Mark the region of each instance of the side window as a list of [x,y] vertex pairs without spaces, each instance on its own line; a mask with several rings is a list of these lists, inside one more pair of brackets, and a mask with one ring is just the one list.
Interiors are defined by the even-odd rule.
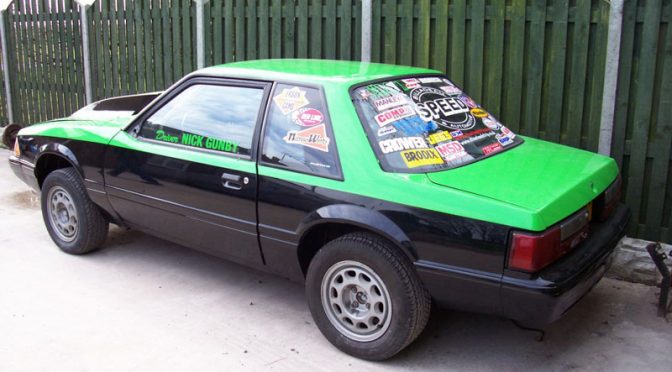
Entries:
[[286,168],[294,171],[332,178],[340,178],[340,172],[336,150],[336,146],[327,112],[326,106],[318,89],[282,84],[278,84],[274,91],[265,129],[262,152],[262,162],[281,168]]
[[250,157],[255,126],[263,96],[263,88],[215,85],[197,84],[189,87],[184,90],[148,118],[143,125],[139,133],[141,137],[158,141],[183,145],[195,148],[204,149]]

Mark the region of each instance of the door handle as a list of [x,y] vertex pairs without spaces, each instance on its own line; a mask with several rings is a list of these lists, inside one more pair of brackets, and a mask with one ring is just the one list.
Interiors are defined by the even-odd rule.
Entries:
[[227,173],[223,173],[221,177],[222,185],[227,188],[235,190],[241,190],[242,188],[241,178],[243,178],[239,175],[231,174]]

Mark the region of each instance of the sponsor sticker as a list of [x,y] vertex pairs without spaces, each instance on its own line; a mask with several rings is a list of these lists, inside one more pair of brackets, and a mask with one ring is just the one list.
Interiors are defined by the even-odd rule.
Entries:
[[421,87],[412,90],[410,96],[416,106],[416,109],[420,118],[427,122],[432,121],[445,128],[453,130],[467,130],[472,128],[475,124],[475,119],[470,113],[469,107],[463,102],[455,97],[448,97],[443,90],[431,87]]
[[501,126],[496,120],[492,119],[493,118],[489,116],[487,117],[482,119],[483,124],[484,124],[489,128],[492,130],[498,130],[502,127]]
[[424,78],[419,78],[419,81],[422,83],[440,83],[442,82],[441,78],[435,77],[428,77]]
[[293,111],[310,104],[306,97],[306,91],[302,90],[298,87],[294,87],[290,89],[285,88],[280,94],[276,95],[273,99],[275,103],[280,109],[284,115],[286,115]]
[[443,78],[442,80],[446,85],[450,86],[454,86],[454,85],[450,80]]
[[513,141],[512,139],[505,135],[497,135],[496,137],[499,143],[504,146],[510,145]]
[[502,150],[503,148],[498,142],[494,142],[496,143],[493,143],[483,147],[482,150],[483,154],[485,155]]
[[439,88],[448,94],[451,95],[457,94],[461,94],[462,92],[460,89],[454,86],[442,86]]
[[439,131],[428,136],[429,143],[431,144],[435,144],[452,140],[452,136],[447,132],[443,131]]
[[463,146],[459,142],[453,141],[452,142],[444,143],[437,146],[435,148],[446,161],[449,162],[460,158],[467,155],[467,154]]
[[322,123],[324,119],[324,116],[321,111],[313,108],[300,108],[292,113],[292,119],[296,124],[307,127],[317,125]]
[[406,150],[401,152],[401,156],[404,162],[408,168],[414,168],[422,166],[439,164],[443,164],[444,162],[440,155],[436,150],[432,148],[427,149],[413,150]]
[[395,94],[393,95],[377,99],[372,102],[373,105],[376,109],[379,112],[408,103],[406,96],[402,94]]
[[408,78],[410,79],[402,79],[402,81],[408,89],[412,89],[420,86],[420,82],[418,79],[412,78]]
[[489,113],[486,111],[480,108],[472,108],[471,111],[471,113],[474,117],[479,118],[485,118],[489,116]]
[[398,131],[392,126],[386,126],[388,127],[383,127],[378,129],[377,133],[378,137],[380,137],[391,134],[395,133]]
[[460,137],[463,136],[463,132],[459,130],[455,131],[450,132],[450,135],[454,138]]
[[330,140],[327,136],[325,123],[315,126],[298,131],[290,130],[283,139],[286,143],[293,144],[297,144],[325,152],[329,152],[329,146]]
[[402,137],[379,141],[379,146],[383,154],[387,154],[393,152],[401,151],[405,150],[414,149],[428,148],[429,147],[423,137]]
[[386,125],[401,119],[411,116],[416,115],[416,113],[413,107],[409,105],[405,105],[403,106],[397,107],[381,113],[376,115],[375,119],[378,125],[382,127]]
[[464,94],[463,94],[459,96],[459,99],[464,103],[470,108],[477,108],[478,106],[476,102],[470,97]]
[[511,139],[513,139],[517,136],[515,134],[506,127],[505,126],[501,126],[501,132],[504,136],[505,135]]

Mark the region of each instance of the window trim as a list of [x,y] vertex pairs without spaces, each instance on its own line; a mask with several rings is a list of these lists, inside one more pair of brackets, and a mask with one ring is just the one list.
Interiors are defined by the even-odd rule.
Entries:
[[[164,94],[160,96],[156,102],[149,108],[143,112],[130,124],[124,129],[136,140],[175,148],[224,156],[232,158],[252,161],[256,161],[257,149],[259,145],[260,134],[266,108],[273,84],[267,81],[260,81],[239,79],[202,76],[193,76],[171,88]],[[238,87],[261,88],[263,91],[257,115],[257,119],[254,125],[251,146],[249,155],[236,154],[166,142],[143,137],[139,135],[142,128],[146,123],[148,118],[161,109],[178,95],[188,88],[195,85],[206,85]]]
[[[324,89],[322,85],[318,85],[302,83],[290,81],[281,81],[279,80],[274,82],[270,90],[267,102],[267,106],[264,115],[256,157],[259,165],[311,176],[340,181],[344,181],[344,177],[338,150],[338,143],[335,132],[333,128],[333,122],[331,118],[329,107]],[[266,140],[265,134],[268,126],[269,113],[272,106],[272,97],[279,85],[287,85],[300,87],[317,90],[324,106],[325,116],[328,123],[327,130],[330,135],[334,145],[335,158],[337,174],[333,175],[323,175],[314,173],[307,171],[301,171],[287,167],[283,167],[276,164],[264,161],[262,155],[264,141]]]

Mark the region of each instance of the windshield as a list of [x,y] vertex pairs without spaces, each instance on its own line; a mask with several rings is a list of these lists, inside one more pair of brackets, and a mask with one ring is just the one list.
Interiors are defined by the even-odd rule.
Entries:
[[451,82],[443,76],[420,76],[373,83],[356,88],[352,91],[351,95],[371,143],[384,170],[393,172],[412,173],[437,171],[459,167],[505,150],[521,143],[522,139],[510,131]]

